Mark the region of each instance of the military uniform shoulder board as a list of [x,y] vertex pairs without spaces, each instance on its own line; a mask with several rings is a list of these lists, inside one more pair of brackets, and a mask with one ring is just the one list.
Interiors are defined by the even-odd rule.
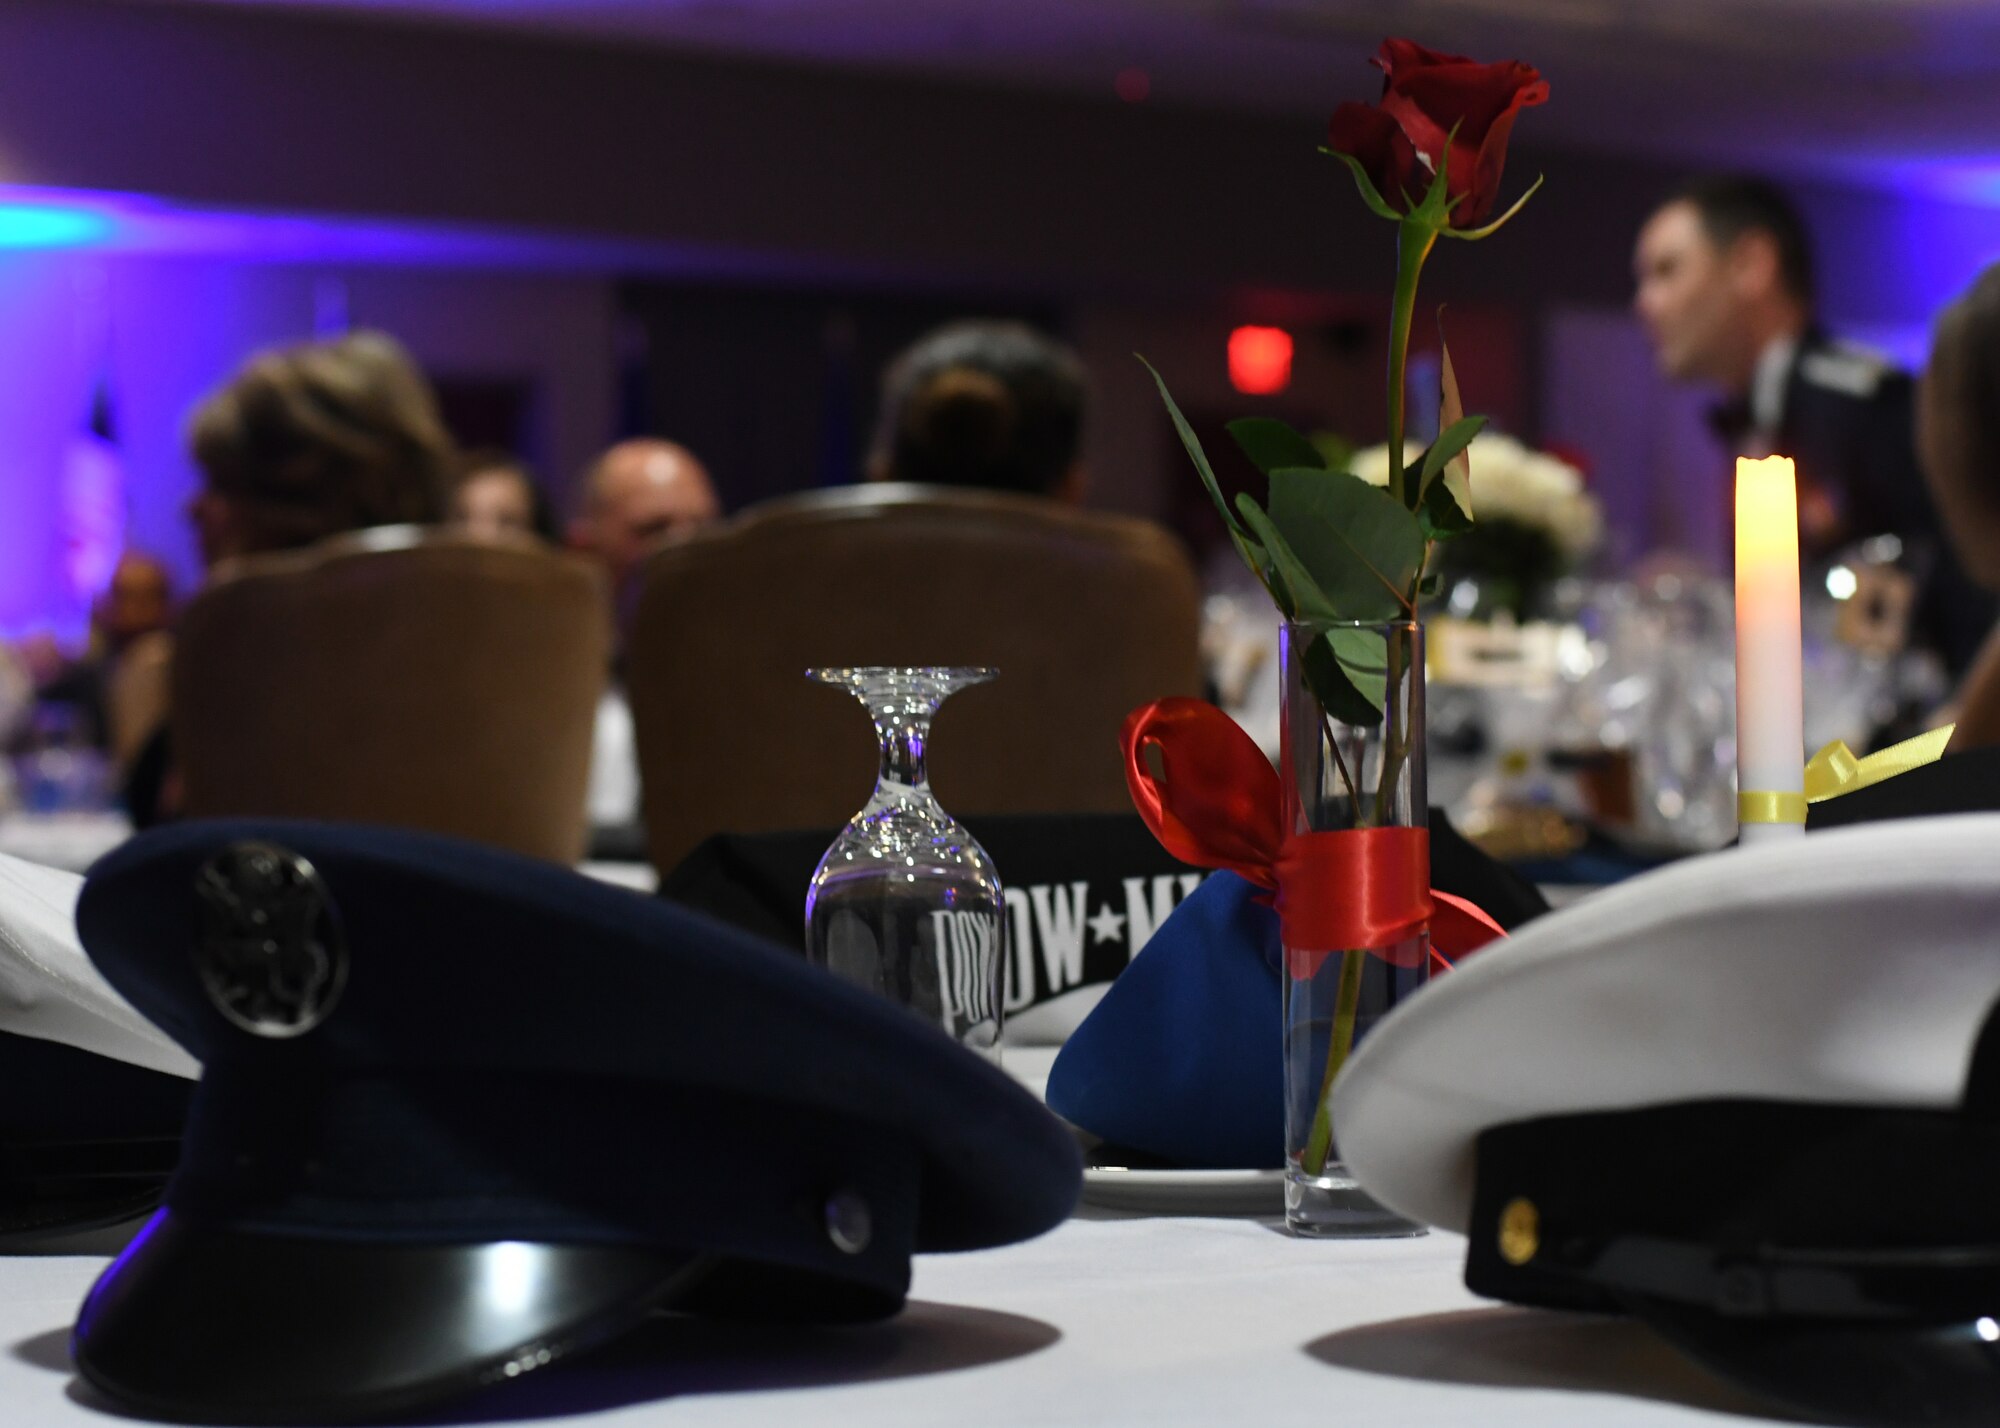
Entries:
[[1859,399],[1872,398],[1885,379],[1896,371],[1892,362],[1882,353],[1854,343],[1837,341],[1826,346],[1807,351],[1800,359],[1799,372],[1801,379],[1808,384]]

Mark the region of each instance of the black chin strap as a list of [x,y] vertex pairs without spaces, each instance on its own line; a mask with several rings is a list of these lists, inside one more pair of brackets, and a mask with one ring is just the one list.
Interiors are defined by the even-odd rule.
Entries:
[[1975,1043],[1969,1065],[1964,1096],[1964,1111],[1969,1117],[1990,1122],[2000,1121],[2000,1001],[1989,1009]]
[[1589,1262],[1588,1277],[1602,1288],[1700,1309],[1725,1317],[1836,1320],[1938,1321],[2000,1314],[2000,1245],[1938,1246],[1918,1248],[1817,1250],[1761,1245],[1739,1250],[1644,1236],[1623,1236],[1607,1241]]

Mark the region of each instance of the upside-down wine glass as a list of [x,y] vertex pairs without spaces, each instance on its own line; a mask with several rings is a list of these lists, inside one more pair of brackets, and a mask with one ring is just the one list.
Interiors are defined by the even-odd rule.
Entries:
[[971,667],[840,667],[809,670],[809,678],[853,693],[868,709],[878,736],[881,766],[873,794],[831,845],[812,877],[807,899],[806,931],[808,958],[850,981],[872,988],[923,1016],[972,1049],[996,1056],[1002,1015],[1001,982],[1005,951],[1005,899],[993,862],[967,830],[940,807],[927,784],[926,755],[932,717],[951,692],[995,678],[995,669]]

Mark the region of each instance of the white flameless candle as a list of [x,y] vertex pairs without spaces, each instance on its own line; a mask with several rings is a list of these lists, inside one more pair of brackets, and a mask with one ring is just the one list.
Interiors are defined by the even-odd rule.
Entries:
[[1737,460],[1736,509],[1737,756],[1741,842],[1746,845],[1802,834],[1805,814],[1800,565],[1795,468],[1791,458],[1775,457]]

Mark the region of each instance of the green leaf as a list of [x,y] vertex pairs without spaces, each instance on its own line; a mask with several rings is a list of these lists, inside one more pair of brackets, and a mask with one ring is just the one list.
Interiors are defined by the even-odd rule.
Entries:
[[1268,516],[1247,492],[1238,494],[1237,506],[1271,560],[1273,576],[1268,586],[1281,613],[1288,620],[1307,618],[1322,620],[1336,618],[1331,605],[1313,577]]
[[1173,426],[1231,534],[1240,538],[1245,533],[1225,501],[1212,468],[1199,441],[1172,397],[1162,377],[1142,355],[1134,353],[1152,376],[1170,416]]
[[1434,482],[1424,493],[1418,514],[1419,523],[1427,539],[1447,539],[1465,534],[1474,528],[1474,520],[1459,505],[1447,481]]
[[[1443,310],[1440,306],[1437,319],[1440,343],[1440,418],[1439,429],[1441,433],[1455,429],[1464,419],[1463,405],[1443,328]],[[1452,453],[1443,463],[1444,481],[1468,521],[1474,519],[1469,454]]]
[[1327,470],[1340,471],[1349,469],[1349,465],[1358,448],[1355,443],[1339,433],[1321,430],[1313,433],[1310,440],[1320,455],[1318,465]]
[[[1421,202],[1413,205],[1406,219],[1434,232],[1449,230],[1451,211],[1468,198],[1468,193],[1452,197],[1448,191],[1449,155],[1459,127],[1455,122],[1447,136],[1438,166],[1432,172],[1433,176]],[[1428,157],[1418,150],[1417,158],[1421,164]]]
[[1240,555],[1280,611],[1285,613],[1285,600],[1282,593],[1282,587],[1274,583],[1274,571],[1269,554],[1255,536],[1247,531],[1240,535],[1231,531],[1232,542]]
[[1386,686],[1386,669],[1375,683],[1376,695],[1372,700],[1339,653],[1339,637],[1351,635],[1367,638],[1364,632],[1343,627],[1311,640],[1304,658],[1304,674],[1307,685],[1330,715],[1345,724],[1368,727],[1379,724],[1383,716],[1382,702]]
[[1280,584],[1292,598],[1278,601],[1285,618],[1329,625],[1307,648],[1305,674],[1312,691],[1335,717],[1347,723],[1372,726],[1381,720],[1387,677],[1386,643],[1380,632],[1343,625],[1324,591],[1270,518],[1248,493],[1239,493],[1237,505],[1243,517],[1271,553]]
[[1241,557],[1275,602],[1282,608],[1283,603],[1273,582],[1274,574],[1271,560],[1268,553],[1258,541],[1247,532],[1240,533],[1231,530],[1231,540]]
[[1439,473],[1468,447],[1472,440],[1483,428],[1487,420],[1483,415],[1459,419],[1443,430],[1424,455],[1420,476],[1419,493],[1427,492]]
[[1283,421],[1264,416],[1231,420],[1226,428],[1240,449],[1263,474],[1284,467],[1326,467],[1325,459],[1317,445]]
[[1353,156],[1322,146],[1321,151],[1339,159],[1349,167],[1353,174],[1364,202],[1369,209],[1378,215],[1392,221],[1401,221],[1404,215],[1389,206],[1360,162]]
[[[1447,189],[1449,167],[1448,162],[1437,167],[1422,201],[1412,208],[1408,218],[1424,223],[1428,227],[1442,229],[1449,224],[1449,211],[1456,201],[1449,199]],[[1447,157],[1449,152],[1449,137],[1446,147]],[[1456,132],[1456,124],[1451,134]]]
[[1449,229],[1444,230],[1445,236],[1465,241],[1477,241],[1488,237],[1516,216],[1528,200],[1542,185],[1545,176],[1538,175],[1533,184],[1501,216],[1478,228],[1469,230]]
[[1396,478],[1396,493],[1400,503],[1407,509],[1414,510],[1420,505],[1423,452],[1415,459],[1405,461],[1400,478]]
[[1289,468],[1271,474],[1271,521],[1281,532],[1291,551],[1310,573],[1336,619],[1367,622],[1406,616],[1411,609],[1410,593],[1424,560],[1424,538],[1416,517],[1388,492],[1348,473]]
[[1385,703],[1388,677],[1387,660],[1387,641],[1378,628],[1339,626],[1326,631],[1326,640],[1332,647],[1344,674],[1379,717]]
[[1265,551],[1250,536],[1232,512],[1224,498],[1212,468],[1199,441],[1172,397],[1162,377],[1143,355],[1134,353],[1153,378],[1179,437],[1222,518],[1238,554],[1276,598],[1270,579],[1271,564]]

